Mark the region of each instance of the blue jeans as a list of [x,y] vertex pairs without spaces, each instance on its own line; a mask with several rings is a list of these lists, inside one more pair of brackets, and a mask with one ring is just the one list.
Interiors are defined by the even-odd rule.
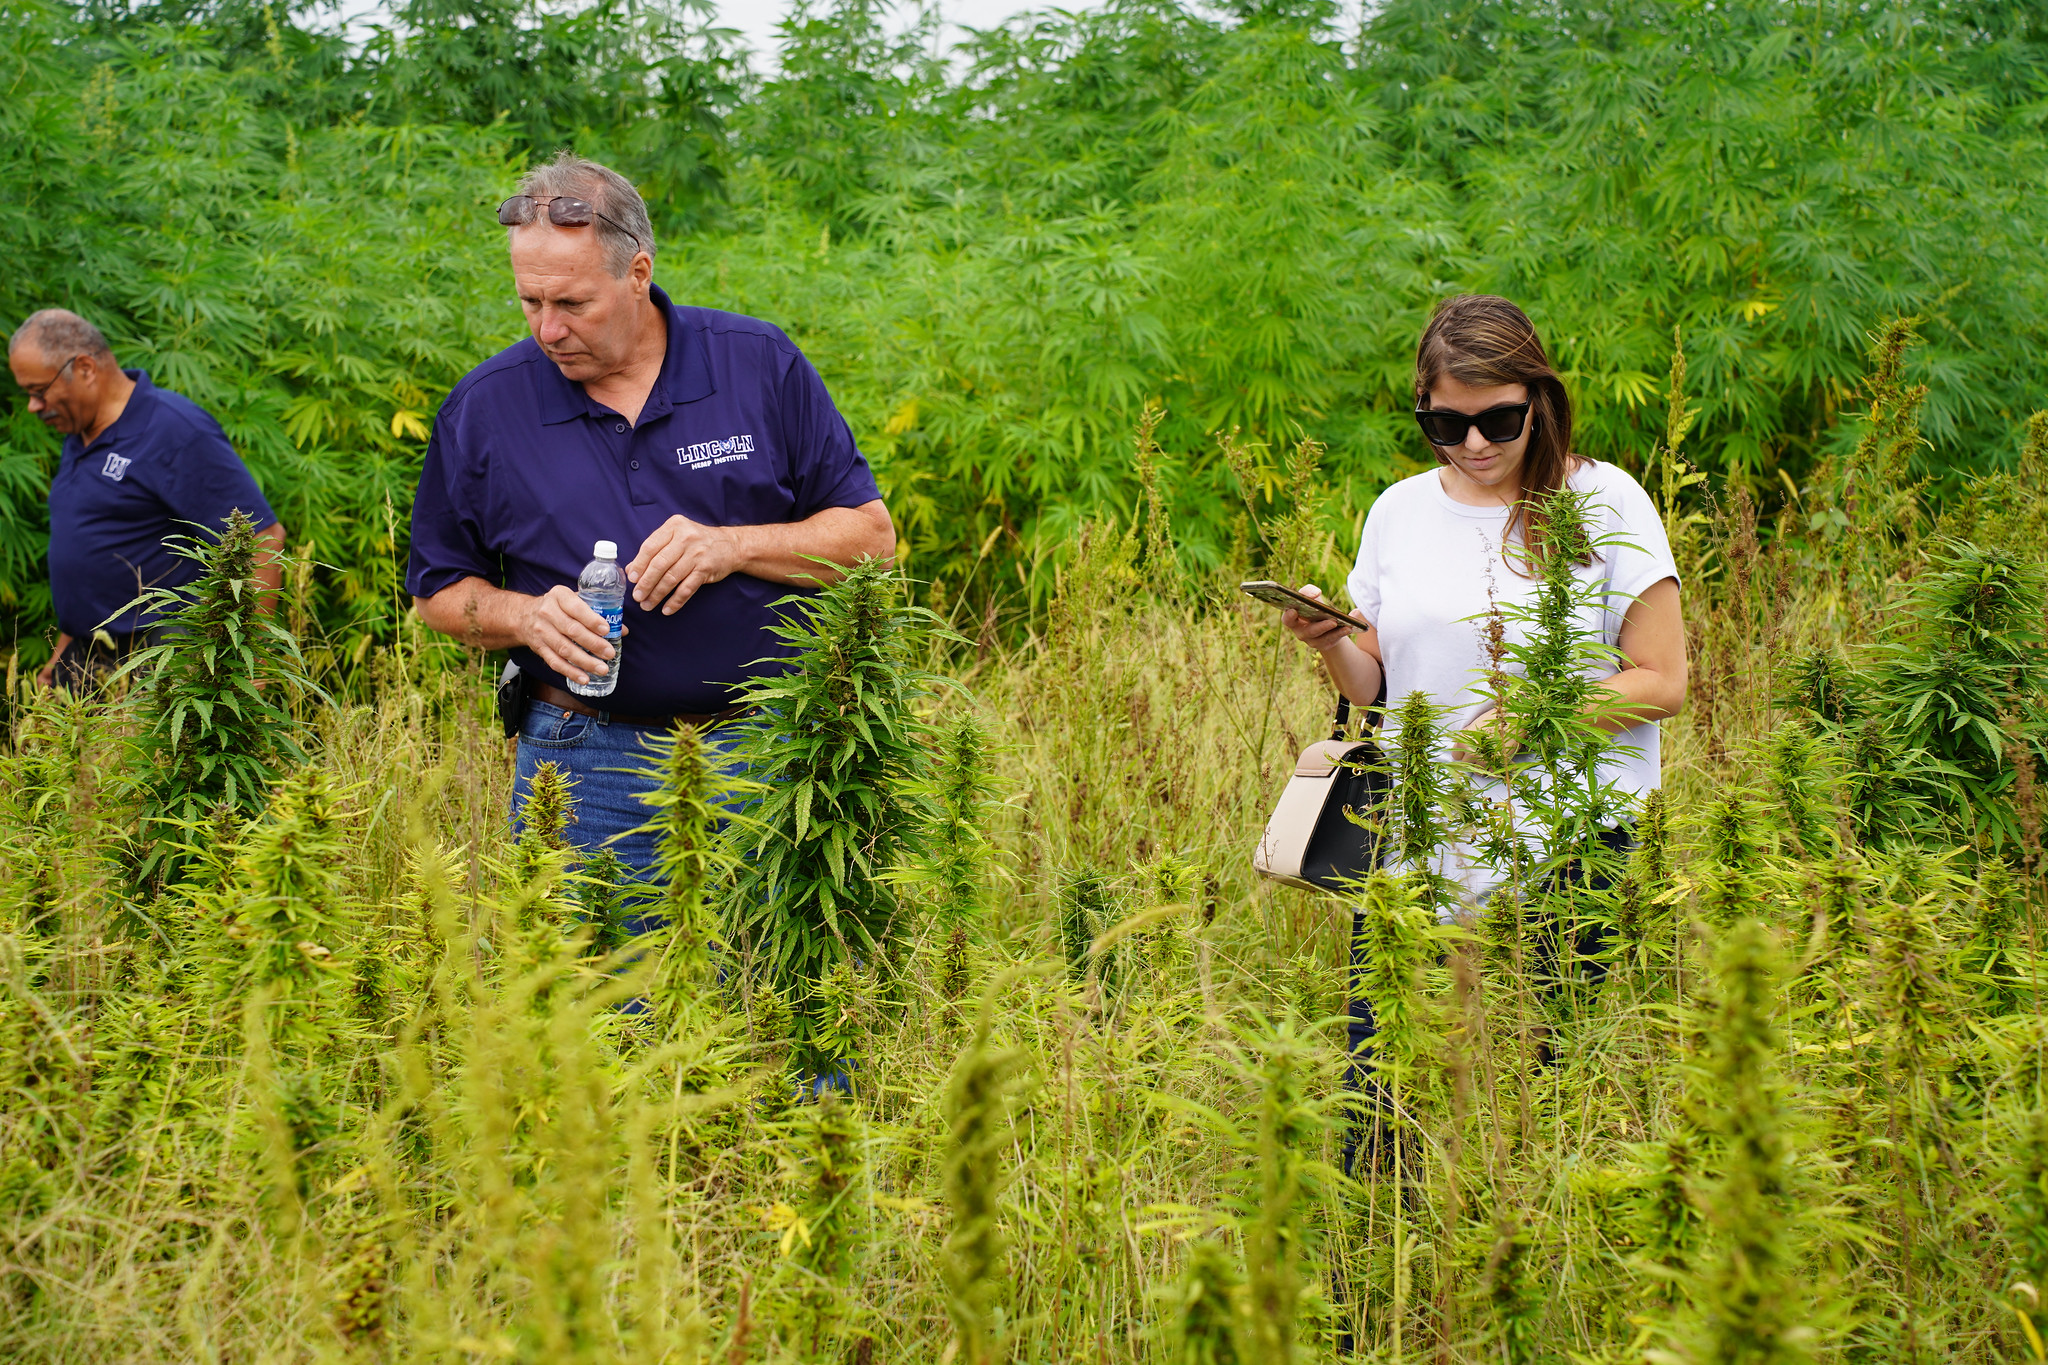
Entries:
[[[518,736],[513,816],[515,829],[539,764],[552,760],[570,780],[574,820],[562,833],[567,844],[587,852],[608,841],[635,880],[648,880],[657,855],[654,832],[640,828],[654,812],[638,798],[656,787],[657,777],[632,770],[652,767],[654,759],[642,741],[655,735],[651,730],[571,713],[546,702],[530,700]],[[702,741],[714,752],[731,752],[747,723],[736,719],[702,733]],[[737,776],[744,768],[738,761],[727,761],[720,769],[726,776]]]

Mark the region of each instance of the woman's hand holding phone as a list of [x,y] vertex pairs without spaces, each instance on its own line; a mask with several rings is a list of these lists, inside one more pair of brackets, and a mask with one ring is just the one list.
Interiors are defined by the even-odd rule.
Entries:
[[[1291,607],[1282,611],[1282,624],[1300,641],[1319,652],[1327,652],[1341,645],[1357,630],[1364,626],[1361,622],[1306,618]],[[1324,601],[1320,588],[1313,584],[1306,584],[1301,590],[1302,595]]]

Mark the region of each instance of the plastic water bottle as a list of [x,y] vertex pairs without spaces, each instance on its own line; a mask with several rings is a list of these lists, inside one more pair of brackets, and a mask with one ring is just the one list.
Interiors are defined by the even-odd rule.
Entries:
[[579,598],[605,621],[609,640],[614,650],[605,673],[592,675],[588,683],[578,683],[572,678],[566,680],[571,691],[581,697],[607,697],[615,689],[623,656],[623,605],[627,589],[626,576],[617,562],[618,552],[615,542],[600,539],[594,546],[593,557],[579,575],[578,592]]

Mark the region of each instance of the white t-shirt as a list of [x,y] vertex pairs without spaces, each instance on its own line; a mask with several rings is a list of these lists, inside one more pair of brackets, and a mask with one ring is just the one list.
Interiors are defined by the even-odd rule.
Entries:
[[[1487,666],[1484,633],[1491,598],[1502,606],[1530,603],[1539,585],[1504,562],[1499,549],[1510,509],[1460,504],[1447,494],[1434,468],[1386,488],[1368,512],[1357,561],[1347,583],[1353,605],[1378,630],[1390,712],[1415,690],[1448,709],[1443,721],[1451,732],[1464,728],[1492,703],[1482,692]],[[1626,610],[1647,588],[1678,575],[1661,519],[1648,495],[1630,475],[1613,464],[1586,461],[1566,481],[1571,490],[1591,494],[1588,509],[1594,539],[1612,538],[1591,564],[1574,569],[1581,582],[1602,585],[1604,609],[1586,607],[1581,624],[1607,645],[1617,645]],[[1620,733],[1617,748],[1602,761],[1599,777],[1624,794],[1641,794],[1661,785],[1659,725],[1645,720]],[[1443,869],[1481,897],[1497,879],[1483,869],[1473,869],[1460,850]],[[1524,623],[1509,619],[1508,638],[1518,642],[1527,635]],[[1591,676],[1610,676],[1612,667],[1589,669]]]

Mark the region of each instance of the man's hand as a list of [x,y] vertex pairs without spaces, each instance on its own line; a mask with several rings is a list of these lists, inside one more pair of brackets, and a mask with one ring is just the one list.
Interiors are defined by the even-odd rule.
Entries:
[[52,688],[55,683],[55,672],[60,661],[73,642],[73,637],[60,630],[48,663],[34,675],[37,686],[44,689]]
[[663,615],[673,615],[702,586],[722,580],[740,568],[744,558],[737,528],[717,527],[699,523],[675,514],[648,536],[624,571],[633,585],[633,600],[646,611],[660,602]]
[[[1326,619],[1306,619],[1292,608],[1285,608],[1282,614],[1282,623],[1295,637],[1318,652],[1325,653],[1341,645],[1358,629],[1364,627],[1362,622],[1348,623]],[[1305,584],[1300,591],[1302,595],[1323,601],[1322,591],[1315,584]]]
[[608,639],[604,620],[569,587],[557,584],[542,596],[524,599],[527,604],[516,620],[519,642],[534,650],[550,668],[577,683],[589,683],[591,674],[604,675],[615,652]]

